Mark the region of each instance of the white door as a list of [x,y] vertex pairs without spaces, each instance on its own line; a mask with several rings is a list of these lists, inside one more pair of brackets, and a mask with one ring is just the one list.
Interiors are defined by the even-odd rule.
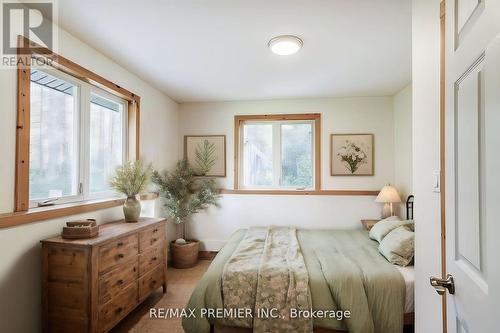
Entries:
[[494,306],[492,294],[500,285],[497,268],[500,264],[500,235],[496,224],[500,223],[495,216],[500,207],[500,121],[500,0],[446,0],[446,110],[445,115],[446,239],[446,251],[447,271],[454,278],[455,294],[447,293],[447,320],[448,332],[486,333],[500,332],[500,324],[495,328],[492,324],[500,322],[500,308]]

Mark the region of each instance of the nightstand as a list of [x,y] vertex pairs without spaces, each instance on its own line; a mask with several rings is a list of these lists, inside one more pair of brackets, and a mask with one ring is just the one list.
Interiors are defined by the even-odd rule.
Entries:
[[367,230],[370,230],[376,223],[380,221],[380,219],[363,219],[362,218],[361,223]]

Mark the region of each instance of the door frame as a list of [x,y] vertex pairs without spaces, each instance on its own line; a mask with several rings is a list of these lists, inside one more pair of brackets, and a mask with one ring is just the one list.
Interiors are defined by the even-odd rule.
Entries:
[[[445,148],[446,144],[445,135],[446,120],[445,116],[446,108],[446,97],[445,93],[446,89],[446,37],[446,0],[441,0],[440,3],[440,113],[439,117],[440,121],[440,135],[439,139],[440,143],[440,173],[439,177],[440,199],[441,240],[441,272],[442,278],[445,278],[447,274],[446,259],[446,221],[445,170]],[[447,299],[446,294],[442,296],[442,332],[447,333]]]

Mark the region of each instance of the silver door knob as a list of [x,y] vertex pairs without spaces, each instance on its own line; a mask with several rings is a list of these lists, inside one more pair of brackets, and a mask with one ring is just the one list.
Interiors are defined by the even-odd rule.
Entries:
[[434,277],[430,277],[430,282],[431,286],[435,288],[436,292],[440,295],[444,295],[447,289],[450,294],[454,294],[455,293],[455,289],[454,280],[452,276],[449,273],[445,279]]

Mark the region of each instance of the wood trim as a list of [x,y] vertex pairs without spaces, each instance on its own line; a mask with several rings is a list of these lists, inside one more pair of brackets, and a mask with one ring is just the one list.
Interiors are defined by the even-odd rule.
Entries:
[[64,72],[80,80],[100,88],[116,96],[128,101],[128,159],[139,159],[140,155],[140,96],[131,92],[87,69],[22,36],[18,36],[18,46],[17,50],[18,56],[17,81],[17,113],[16,136],[16,159],[14,205],[14,212],[27,212],[29,208],[29,162],[30,140],[30,88],[31,62],[33,58],[40,59],[44,63]]
[[234,183],[233,188],[235,189],[239,189],[239,174],[240,166],[239,161],[240,155],[239,157],[240,143],[240,131],[242,120],[241,116],[235,116],[234,123],[234,139],[233,143],[234,149],[234,158],[233,165],[234,171],[233,169]]
[[317,190],[311,191],[289,190],[245,190],[239,189],[235,190],[227,189],[223,189],[219,192],[222,194],[252,195],[319,195],[342,196],[377,196],[380,192],[377,190]]
[[134,101],[128,101],[128,160],[136,160],[140,158],[140,102]]
[[[440,120],[440,135],[439,139],[440,143],[440,200],[441,238],[441,274],[443,278],[447,276],[446,257],[446,220],[445,173],[446,169],[445,158],[445,145],[446,147],[445,135],[446,91],[446,16],[446,0],[441,0],[440,5],[440,112],[439,116]],[[443,333],[447,333],[447,296],[442,296],[442,327]]]
[[314,114],[315,126],[315,172],[315,190],[320,192],[321,188],[321,175],[322,177],[321,170],[321,118],[319,114]]
[[304,113],[302,114],[281,114],[249,115],[239,115],[235,116],[235,120],[237,119],[241,121],[268,121],[291,120],[314,120],[322,118],[320,113]]
[[23,224],[29,223],[61,217],[83,213],[119,206],[124,203],[124,199],[109,199],[107,200],[99,200],[84,202],[64,204],[56,206],[44,207],[31,209],[25,212],[19,212],[0,214],[0,228],[11,227]]
[[18,58],[18,63],[23,65],[19,65],[17,69],[17,112],[16,135],[15,189],[14,194],[14,207],[15,211],[27,211],[29,207],[29,167],[30,123],[30,96],[31,54],[27,53],[26,44],[22,43],[21,38],[18,38],[18,45],[24,45],[17,48]]
[[[25,212],[17,212],[0,214],[0,229],[35,222],[62,217],[84,213],[120,206],[124,204],[124,199],[113,198],[113,199],[92,200],[83,202],[70,203],[31,209]],[[147,193],[139,195],[141,200],[153,200],[158,198],[158,193]]]
[[98,87],[110,93],[128,101],[133,101],[140,102],[140,97],[139,96],[93,72],[62,56],[30,40],[23,36],[18,36],[18,42],[23,43],[17,45],[24,45],[22,48],[24,52],[30,54],[34,57],[47,59],[46,63],[83,81]]
[[321,113],[305,113],[303,114],[278,114],[256,115],[238,115],[234,117],[234,189],[237,190],[240,188],[239,184],[240,162],[239,160],[240,156],[239,152],[240,148],[240,131],[242,123],[246,121],[269,121],[292,120],[314,120],[315,136],[315,145],[314,149],[315,165],[314,175],[315,179],[315,191],[321,191]]

